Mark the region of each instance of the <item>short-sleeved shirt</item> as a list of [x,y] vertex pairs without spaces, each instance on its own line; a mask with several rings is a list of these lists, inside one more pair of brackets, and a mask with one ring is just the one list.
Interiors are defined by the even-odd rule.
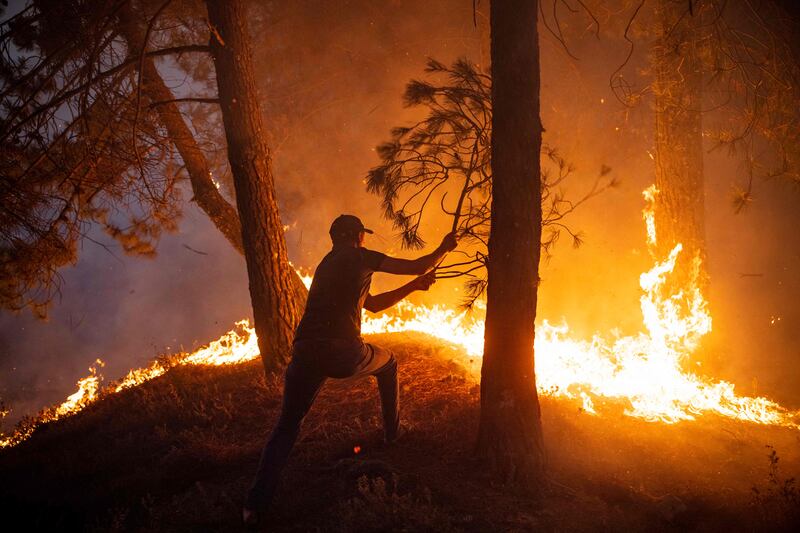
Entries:
[[378,268],[386,255],[382,253],[358,247],[334,247],[323,259],[317,267],[309,292],[304,314],[296,331],[295,340],[326,339],[361,339],[361,313],[366,298],[369,293],[372,275]]

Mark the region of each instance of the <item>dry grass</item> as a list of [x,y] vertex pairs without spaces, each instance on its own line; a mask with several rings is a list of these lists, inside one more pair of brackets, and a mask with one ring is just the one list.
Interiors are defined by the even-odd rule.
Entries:
[[[471,456],[479,405],[478,389],[458,351],[422,335],[392,334],[372,338],[397,352],[400,363],[403,418],[412,430],[402,442],[389,448],[382,445],[376,387],[372,380],[327,383],[307,419],[265,527],[280,531],[577,531],[790,530],[797,525],[797,493],[790,479],[800,464],[800,435],[797,431],[767,428],[706,417],[699,421],[669,426],[633,420],[620,414],[590,416],[569,402],[543,399],[544,424],[549,455],[550,488],[536,501],[517,489],[496,484]],[[40,428],[28,442],[0,454],[3,516],[27,519],[27,530],[152,531],[238,531],[239,509],[266,434],[276,418],[280,404],[281,380],[264,378],[259,361],[229,368],[177,368],[155,381],[104,399],[76,416]],[[775,462],[766,445],[772,445],[781,459]]]

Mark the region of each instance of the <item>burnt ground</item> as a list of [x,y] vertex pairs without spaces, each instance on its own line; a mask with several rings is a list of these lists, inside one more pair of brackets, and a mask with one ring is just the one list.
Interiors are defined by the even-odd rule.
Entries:
[[[403,420],[411,430],[401,442],[389,447],[382,445],[377,394],[373,380],[327,383],[309,414],[273,507],[263,518],[263,531],[800,531],[800,501],[792,476],[800,472],[800,431],[759,426],[711,417],[670,425],[632,419],[610,405],[601,417],[587,414],[569,400],[541,399],[550,473],[544,489],[536,496],[492,479],[472,454],[479,409],[479,391],[458,350],[423,335],[402,333],[372,337],[396,351],[400,362]],[[260,361],[224,368],[179,367],[142,386],[105,397],[77,415],[39,427],[30,440],[0,454],[0,503],[4,531],[240,531],[240,507],[266,434],[276,419],[280,405],[281,380],[264,378]]]

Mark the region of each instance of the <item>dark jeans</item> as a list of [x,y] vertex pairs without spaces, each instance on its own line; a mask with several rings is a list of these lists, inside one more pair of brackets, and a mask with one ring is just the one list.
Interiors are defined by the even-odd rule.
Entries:
[[299,340],[295,342],[291,361],[286,370],[282,410],[278,421],[263,450],[256,475],[245,504],[248,509],[261,509],[271,502],[282,470],[298,435],[302,421],[327,378],[343,379],[371,375],[377,378],[382,410],[385,437],[391,440],[396,434],[399,422],[399,393],[396,361],[392,353],[375,345],[364,343],[360,340],[350,341],[335,339],[320,340]]

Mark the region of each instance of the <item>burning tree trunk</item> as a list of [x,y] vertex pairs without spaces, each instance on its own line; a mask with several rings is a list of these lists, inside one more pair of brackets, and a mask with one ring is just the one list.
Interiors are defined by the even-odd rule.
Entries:
[[697,32],[699,17],[684,0],[658,0],[658,38],[653,52],[656,129],[655,142],[656,192],[654,206],[654,212],[657,231],[656,250],[659,259],[664,259],[678,242],[684,245],[676,266],[675,286],[684,288],[692,275],[693,263],[696,257],[702,262],[698,280],[703,291],[708,280],[704,267],[705,263],[703,155],[701,106],[703,77]]
[[272,370],[287,360],[293,338],[294,330],[301,316],[301,303],[295,295],[295,273],[289,264],[282,224],[279,216],[271,167],[271,161],[263,130],[253,69],[252,57],[242,6],[238,0],[207,0],[209,23],[212,27],[211,48],[215,63],[220,100],[228,147],[228,155],[234,180],[256,329],[262,358],[267,372]]
[[534,324],[537,302],[538,272],[542,226],[540,153],[542,128],[539,112],[540,69],[537,24],[538,2],[530,0],[498,1],[491,2],[492,142],[492,197],[484,355],[482,369],[480,426],[477,445],[479,454],[487,459],[493,472],[508,481],[519,482],[530,487],[535,486],[544,471],[544,454],[539,406],[534,369]]

